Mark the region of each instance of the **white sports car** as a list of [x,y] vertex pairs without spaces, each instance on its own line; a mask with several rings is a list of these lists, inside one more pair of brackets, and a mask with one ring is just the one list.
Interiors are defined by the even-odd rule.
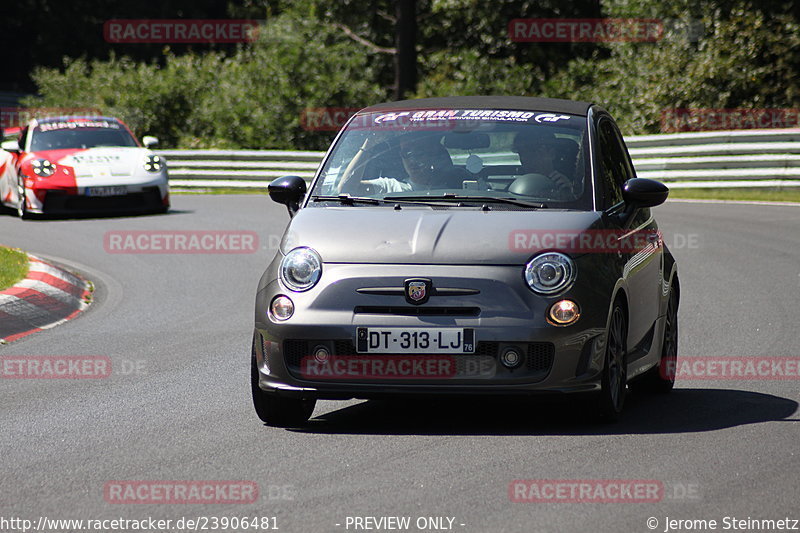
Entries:
[[3,142],[0,154],[0,199],[4,205],[16,209],[20,217],[26,217],[30,214],[53,214],[79,211],[102,212],[120,212],[135,211],[166,212],[169,207],[168,179],[166,161],[150,149],[159,141],[154,137],[144,136],[141,145],[123,122],[115,118],[96,116],[69,116],[33,120],[21,130],[18,139]]

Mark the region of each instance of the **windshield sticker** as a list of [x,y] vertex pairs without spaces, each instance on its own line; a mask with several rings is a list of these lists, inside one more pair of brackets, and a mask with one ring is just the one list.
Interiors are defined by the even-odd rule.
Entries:
[[528,111],[479,109],[449,109],[445,110],[425,110],[394,112],[377,115],[373,120],[375,124],[379,124],[401,120],[405,122],[444,121],[456,120],[460,121],[467,120],[485,120],[511,122],[528,122],[532,119],[539,123],[551,123],[572,118],[568,115],[561,115],[550,113],[541,113]]
[[90,120],[85,121],[64,121],[40,123],[37,127],[38,131],[42,132],[71,129],[97,128],[114,129],[120,129],[119,123],[103,120],[100,121]]
[[538,123],[547,122],[557,122],[560,120],[565,120],[571,117],[567,115],[558,115],[551,113],[541,114],[536,116],[534,120]]

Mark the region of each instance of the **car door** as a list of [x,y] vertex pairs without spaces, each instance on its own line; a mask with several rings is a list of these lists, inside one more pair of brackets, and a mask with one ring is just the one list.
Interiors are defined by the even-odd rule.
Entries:
[[[659,312],[659,296],[663,256],[663,245],[657,225],[649,208],[642,208],[623,219],[616,217],[607,217],[612,233],[618,235],[619,257],[623,258],[622,277],[626,280],[629,309],[629,348],[632,361],[646,352],[633,350],[644,341],[648,340]],[[622,201],[622,191],[625,181],[635,177],[635,172],[620,132],[609,115],[601,115],[597,124],[600,176],[605,197],[603,209],[619,208]]]

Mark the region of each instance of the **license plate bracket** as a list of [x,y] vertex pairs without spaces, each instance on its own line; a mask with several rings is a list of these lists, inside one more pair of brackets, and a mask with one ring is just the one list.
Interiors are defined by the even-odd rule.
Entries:
[[85,195],[89,197],[97,197],[120,196],[128,194],[128,189],[124,186],[100,186],[96,187],[87,187],[85,190]]
[[475,337],[473,328],[424,328],[412,327],[408,328],[386,327],[358,327],[356,331],[356,347],[358,353],[383,354],[475,354]]

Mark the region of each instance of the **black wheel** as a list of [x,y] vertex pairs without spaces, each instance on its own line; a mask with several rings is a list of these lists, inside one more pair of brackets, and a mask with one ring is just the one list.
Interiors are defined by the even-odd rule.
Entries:
[[268,425],[279,427],[299,427],[304,425],[312,415],[316,403],[316,399],[301,399],[283,398],[263,392],[258,385],[258,370],[254,353],[251,357],[251,388],[254,407],[259,418]]
[[678,343],[678,298],[676,290],[673,286],[670,291],[665,322],[664,336],[659,364],[647,372],[644,376],[631,383],[631,388],[637,392],[654,393],[669,393],[674,386],[677,361]]
[[601,378],[601,389],[599,407],[601,417],[608,421],[613,422],[618,420],[623,409],[626,394],[627,376],[627,321],[624,309],[619,302],[616,302],[613,309],[607,338],[605,363]]
[[20,179],[18,182],[17,191],[18,195],[17,206],[17,213],[20,219],[25,219],[29,218],[29,214],[27,210],[26,199],[26,192],[24,182]]

